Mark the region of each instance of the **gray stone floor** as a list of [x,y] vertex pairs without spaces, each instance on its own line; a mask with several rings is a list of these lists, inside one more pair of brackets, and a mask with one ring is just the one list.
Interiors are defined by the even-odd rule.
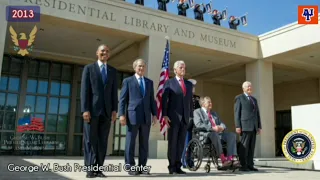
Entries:
[[[129,176],[123,168],[123,158],[107,157],[105,164],[108,171],[120,170],[120,172],[106,172],[108,179],[123,179],[127,178],[134,179],[144,179],[151,178],[155,180],[158,179],[164,179],[168,178],[175,179],[210,179],[214,178],[216,180],[257,180],[290,180],[294,179],[311,180],[320,179],[320,172],[310,171],[304,171],[274,168],[268,168],[258,167],[260,171],[258,172],[247,172],[249,173],[238,172],[220,171],[212,170],[209,174],[205,172],[203,167],[206,163],[202,162],[202,166],[197,172],[190,172],[187,170],[188,175],[168,175],[167,166],[168,163],[166,159],[152,159],[147,162],[151,167],[152,176],[145,176],[143,175],[136,177]],[[23,179],[72,179],[76,180],[85,179],[85,172],[75,172],[76,165],[83,165],[83,157],[37,157],[1,156],[0,159],[0,180]],[[47,165],[49,162],[52,169],[54,163],[61,166],[69,164],[70,166],[66,170],[72,172],[43,172],[40,166],[42,164]],[[7,166],[13,163],[18,170],[18,167],[26,167],[26,170],[32,171],[39,167],[38,172],[19,172],[15,171],[11,172]],[[14,165],[9,167],[13,169]],[[98,180],[103,178],[94,178]],[[117,167],[121,164],[119,168]]]

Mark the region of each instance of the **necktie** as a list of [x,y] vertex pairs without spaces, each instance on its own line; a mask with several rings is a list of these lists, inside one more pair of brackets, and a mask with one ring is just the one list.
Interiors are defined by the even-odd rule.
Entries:
[[208,116],[210,121],[212,125],[212,127],[215,127],[216,125],[212,116],[210,112],[208,112]]
[[140,90],[144,98],[144,92],[145,94],[142,80],[142,77],[140,77],[139,80]]
[[255,110],[255,104],[251,96],[248,96],[248,97],[252,104]]
[[182,89],[184,96],[186,95],[186,88],[184,82],[184,80],[182,79],[178,80],[180,81],[180,85]]
[[107,78],[105,65],[103,63],[101,73],[104,86],[106,84]]

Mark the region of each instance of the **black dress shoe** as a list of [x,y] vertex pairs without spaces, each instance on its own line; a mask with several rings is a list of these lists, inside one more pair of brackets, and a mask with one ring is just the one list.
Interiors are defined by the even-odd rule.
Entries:
[[96,177],[94,173],[92,172],[87,172],[86,178],[95,178]]
[[258,169],[253,167],[247,168],[251,171],[258,171]]
[[108,177],[106,175],[101,172],[97,172],[99,173],[96,173],[96,177],[99,177],[103,178],[104,177]]
[[175,172],[178,174],[186,174],[186,172],[180,169],[179,169]]

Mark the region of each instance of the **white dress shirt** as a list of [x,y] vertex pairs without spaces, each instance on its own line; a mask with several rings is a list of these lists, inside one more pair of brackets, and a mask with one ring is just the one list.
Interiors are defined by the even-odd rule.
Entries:
[[143,76],[141,76],[140,76],[137,74],[135,74],[135,76],[140,86],[140,79],[139,78],[141,77],[142,78],[141,82],[142,80],[142,84],[144,91],[144,93],[146,88],[145,87],[145,81]]
[[98,65],[100,69],[100,72],[102,72],[102,71],[103,65],[102,67],[103,63],[105,66],[106,76],[107,74],[107,63],[104,63],[100,60],[96,61],[98,62]]

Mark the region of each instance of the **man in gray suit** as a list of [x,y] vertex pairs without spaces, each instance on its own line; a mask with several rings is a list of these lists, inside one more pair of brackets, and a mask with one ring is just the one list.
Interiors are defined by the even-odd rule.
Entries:
[[253,159],[256,140],[256,135],[261,133],[261,123],[258,105],[257,100],[252,96],[252,87],[251,82],[245,81],[242,86],[244,94],[237,95],[235,99],[234,112],[236,131],[241,137],[240,142],[241,140],[241,145],[239,149],[241,166],[242,166],[241,171],[258,171],[258,169],[254,168],[254,164]]
[[[200,137],[208,138],[216,149],[218,154],[220,154],[220,158],[224,167],[230,166],[234,159],[233,165],[238,167],[239,163],[237,160],[234,160],[235,156],[237,156],[236,133],[225,132],[226,127],[224,123],[220,119],[216,112],[211,111],[212,107],[211,97],[205,96],[207,97],[201,97],[200,100],[201,108],[199,108],[194,111],[194,123],[197,128],[202,128],[206,129],[206,132],[201,132]],[[221,139],[227,143],[227,157],[224,155],[221,142]]]

